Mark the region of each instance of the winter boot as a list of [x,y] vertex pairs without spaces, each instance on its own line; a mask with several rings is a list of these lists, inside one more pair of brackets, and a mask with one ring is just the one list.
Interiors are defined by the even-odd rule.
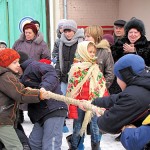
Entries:
[[100,146],[100,142],[96,143],[93,143],[92,141],[91,146],[92,150],[101,150]]

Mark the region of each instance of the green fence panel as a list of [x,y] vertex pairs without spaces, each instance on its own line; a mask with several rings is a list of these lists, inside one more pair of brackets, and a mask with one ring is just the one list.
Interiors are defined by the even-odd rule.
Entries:
[[32,19],[37,20],[40,22],[41,26],[40,25],[40,30],[43,34],[44,35],[44,39],[47,43],[46,30],[46,11],[45,0],[0,0],[0,40],[5,40],[8,44],[9,47],[13,47],[12,46],[16,40],[20,37],[22,27],[24,24],[25,23],[32,20]]

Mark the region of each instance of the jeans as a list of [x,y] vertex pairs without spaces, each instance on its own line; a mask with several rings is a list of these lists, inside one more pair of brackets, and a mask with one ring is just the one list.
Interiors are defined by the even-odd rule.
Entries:
[[66,94],[68,83],[61,82],[61,90],[63,94],[63,95],[67,95]]
[[31,133],[29,137],[29,141],[31,148],[31,149],[36,150],[61,150],[62,138],[62,131],[65,117],[54,117],[47,119],[44,123],[41,127],[39,123],[35,123]]
[[[78,119],[75,119],[74,121],[73,128],[73,132],[71,140],[71,145],[72,149],[77,149],[79,145],[80,144],[84,142],[84,136],[85,136],[84,134],[81,138],[79,134],[79,133],[82,126],[83,121],[85,114],[85,112],[78,108]],[[91,143],[96,143],[100,142],[102,134],[100,133],[97,123],[97,117],[98,116],[94,115],[91,120],[90,124],[91,136]]]

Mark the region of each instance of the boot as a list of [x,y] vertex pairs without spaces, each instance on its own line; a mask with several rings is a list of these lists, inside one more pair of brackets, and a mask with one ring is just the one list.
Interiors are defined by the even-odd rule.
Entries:
[[91,146],[92,150],[101,150],[100,146],[100,142],[94,143],[92,141]]

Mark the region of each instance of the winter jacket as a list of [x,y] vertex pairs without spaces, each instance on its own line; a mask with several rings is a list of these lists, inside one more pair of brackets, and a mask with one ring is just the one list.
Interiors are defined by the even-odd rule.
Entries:
[[[90,83],[88,79],[83,85],[83,86],[80,92],[75,99],[78,100],[89,100],[89,96],[90,98],[89,93],[89,85]],[[73,105],[69,105],[69,109],[68,118],[73,119],[78,119],[78,115],[77,106]]]
[[97,62],[99,65],[99,67],[103,74],[106,80],[106,84],[107,88],[109,88],[113,81],[114,77],[113,71],[114,63],[110,48],[109,44],[106,40],[102,40],[97,46]]
[[71,40],[67,40],[67,39],[64,34],[63,32],[60,39],[59,48],[59,52],[58,57],[55,68],[58,76],[60,80],[60,82],[68,83],[68,73],[70,69],[74,59],[76,50],[77,49],[77,45],[78,43],[83,41],[84,37],[84,30],[82,29],[78,29],[74,36]]
[[38,61],[39,60],[43,58],[50,59],[50,50],[49,50],[47,45],[45,41],[44,43],[43,37],[39,32],[38,34],[35,38],[35,39],[29,41],[28,42],[25,38],[24,32],[23,34],[21,34],[20,38],[15,42],[12,48],[16,50],[17,51],[22,51],[28,54],[29,58],[32,58]]
[[20,103],[36,103],[40,102],[39,95],[39,90],[31,90],[25,89],[24,85],[20,83],[18,79],[15,74],[13,74],[10,70],[6,68],[0,67],[0,104],[0,125],[14,125],[14,123],[16,119],[16,111],[20,108],[18,107]]
[[[133,53],[140,55],[143,59],[144,59],[147,66],[150,66],[150,42],[148,41],[147,40],[145,36],[141,36],[134,44],[135,49],[136,47],[136,52]],[[126,44],[131,44],[127,37],[125,37],[121,39],[116,42],[115,45],[114,44],[111,48],[113,57],[115,62],[121,57],[129,53],[124,53],[123,46],[123,44],[128,43]]]
[[53,52],[52,53],[52,58],[56,58],[58,61],[59,48],[60,41],[61,35],[60,31],[59,30],[58,28],[57,30],[57,38],[54,44]]
[[104,115],[98,118],[98,125],[100,129],[101,130],[110,133],[115,134],[120,132],[123,126],[130,124],[132,124],[138,127],[142,124],[142,122],[148,114],[148,112],[150,101],[150,73],[145,71],[138,76],[135,77],[126,71],[127,80],[127,85],[126,89],[121,92],[122,93],[112,95],[108,97],[99,98],[95,99],[92,103],[97,106],[106,108],[110,108],[109,109],[105,111]]
[[[25,86],[35,88],[40,88],[42,87],[49,91],[50,91],[57,94],[62,94],[59,83],[58,77],[55,70],[52,65],[50,65],[38,62],[31,59],[30,59],[28,60],[27,60],[23,63],[21,65],[24,71],[24,72],[21,78],[21,81]],[[44,118],[45,121],[46,116],[49,115],[49,117],[56,116],[62,117],[66,117],[67,115],[67,105],[63,102],[58,101],[53,99],[49,100],[45,100],[40,102],[41,103],[33,104],[29,104],[28,107],[28,113],[31,120],[34,123]]]
[[130,150],[143,150],[144,146],[150,141],[150,126],[146,125],[142,125],[144,126],[141,126],[137,128],[127,128],[122,132],[121,137],[120,139],[122,144],[125,148],[125,149]]

